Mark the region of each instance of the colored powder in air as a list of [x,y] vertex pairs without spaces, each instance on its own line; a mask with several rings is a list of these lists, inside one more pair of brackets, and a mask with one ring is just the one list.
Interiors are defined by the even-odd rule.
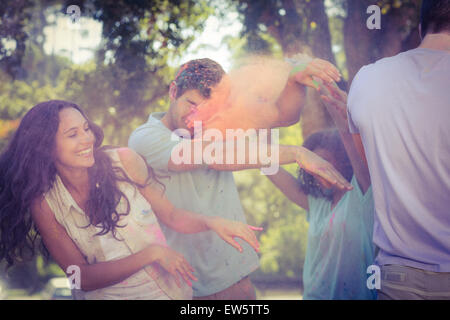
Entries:
[[246,130],[252,128],[258,129],[271,127],[278,114],[276,103],[284,88],[292,68],[291,64],[280,59],[258,56],[251,56],[242,61],[241,66],[233,70],[223,77],[219,84],[212,89],[210,98],[193,110],[191,114],[187,117],[187,123],[188,127],[193,127],[195,121],[201,121],[204,129],[214,128],[219,130],[224,134],[226,129],[241,129]]

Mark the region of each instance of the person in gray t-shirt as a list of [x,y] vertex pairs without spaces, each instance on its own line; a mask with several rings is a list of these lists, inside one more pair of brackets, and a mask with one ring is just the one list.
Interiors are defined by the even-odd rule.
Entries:
[[[275,163],[265,163],[261,155],[257,156],[256,162],[249,161],[252,156],[249,144],[245,144],[245,149],[228,149],[217,141],[212,142],[186,136],[187,128],[185,121],[190,109],[197,106],[209,98],[212,90],[220,81],[225,71],[215,62],[209,59],[200,59],[187,62],[181,66],[176,78],[171,84],[169,93],[171,104],[167,113],[155,113],[150,115],[148,122],[137,128],[130,136],[129,147],[141,154],[155,171],[162,176],[161,181],[165,184],[167,197],[176,206],[206,215],[221,217],[244,222],[245,218],[233,176],[232,171],[237,170],[268,167]],[[198,281],[193,283],[194,297],[201,299],[255,299],[255,291],[247,276],[259,266],[257,255],[247,244],[237,239],[242,247],[241,254],[230,246],[224,245],[214,233],[206,232],[195,235],[177,233],[161,225],[170,246],[183,253],[194,269]],[[342,189],[352,189],[351,185],[327,162],[308,150],[298,146],[265,145],[271,150],[271,155],[278,155],[278,159],[271,158],[277,165],[298,162],[305,170],[322,177]],[[304,99],[303,85],[293,75],[283,94],[295,99],[281,99],[285,102],[302,104]],[[245,156],[243,163],[233,161],[224,163],[206,161],[205,151],[212,146],[216,147],[214,155],[222,154],[227,156],[230,152],[239,151]],[[179,152],[173,150],[181,151],[184,161],[178,161]],[[200,150],[200,158],[195,157]],[[178,149],[183,145],[187,149]],[[313,71],[319,73],[324,70]]]
[[378,297],[382,299],[450,299],[450,86],[450,0],[423,0],[421,26],[423,40],[418,48],[376,62],[361,69],[353,80],[348,99],[349,125],[362,155],[367,158],[373,190],[375,209],[373,240],[379,251],[375,261],[381,268],[381,287]]

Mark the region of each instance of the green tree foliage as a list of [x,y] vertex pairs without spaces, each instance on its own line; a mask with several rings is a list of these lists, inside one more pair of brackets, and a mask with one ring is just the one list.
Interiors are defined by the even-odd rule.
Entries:
[[[133,126],[145,119],[150,111],[160,108],[165,104],[164,98],[174,71],[168,64],[169,60],[182,55],[202,27],[206,19],[212,12],[206,1],[96,1],[92,0],[78,1],[7,1],[2,8],[1,30],[0,65],[4,72],[0,75],[6,88],[1,88],[0,97],[2,104],[2,118],[17,118],[38,102],[52,98],[67,99],[75,102],[84,108],[92,118],[104,127],[108,143],[127,144],[126,132],[131,132]],[[103,42],[96,52],[95,60],[84,65],[74,65],[54,56],[50,57],[45,55],[42,46],[44,35],[44,27],[49,24],[47,15],[64,12],[69,4],[79,5],[83,17],[92,18],[102,23]],[[7,50],[6,43],[16,48]],[[35,40],[41,38],[40,44]]]
[[32,7],[32,2],[28,0],[18,0],[20,1],[4,0],[0,6],[0,59],[0,67],[5,70],[9,74],[14,77],[20,75],[23,77],[23,68],[21,68],[21,60],[25,54],[26,42],[28,35],[25,30],[25,26],[30,18],[29,8]]

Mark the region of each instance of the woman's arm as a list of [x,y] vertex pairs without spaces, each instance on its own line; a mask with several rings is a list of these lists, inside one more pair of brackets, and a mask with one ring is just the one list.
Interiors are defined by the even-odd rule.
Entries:
[[67,233],[64,227],[59,224],[55,218],[53,213],[45,200],[42,198],[36,200],[32,206],[32,216],[46,247],[53,258],[65,273],[69,265],[77,265],[80,269],[81,283],[81,289],[85,291],[89,291],[110,286],[119,283],[148,265],[155,262],[159,264],[174,276],[178,284],[180,283],[178,272],[189,285],[190,279],[195,280],[197,279],[192,275],[193,269],[182,255],[168,248],[156,245],[152,245],[134,254],[118,260],[88,264],[83,255]]
[[347,102],[347,94],[335,85],[325,85],[322,89],[324,89],[326,95],[321,95],[321,98],[334,121],[338,129],[352,166],[359,185],[363,193],[365,193],[371,184],[369,170],[366,162],[361,158],[355,145],[352,135],[349,130],[347,118],[346,106]]
[[258,228],[247,225],[241,222],[224,219],[220,217],[213,217],[205,216],[175,207],[167,198],[164,194],[162,187],[153,181],[147,185],[148,170],[145,161],[134,151],[128,148],[120,148],[118,153],[123,166],[127,174],[131,180],[141,185],[145,185],[140,191],[150,204],[158,218],[165,224],[176,231],[182,233],[196,233],[209,230],[215,231],[222,239],[237,249],[242,252],[241,246],[233,238],[238,237],[249,243],[258,253],[259,250],[259,244],[253,230],[262,230],[262,228]]
[[288,172],[284,169],[280,167],[278,172],[273,175],[266,175],[269,179],[289,200],[295,203],[306,210],[309,210],[309,207],[307,197],[304,192],[302,192],[294,176],[293,176]]

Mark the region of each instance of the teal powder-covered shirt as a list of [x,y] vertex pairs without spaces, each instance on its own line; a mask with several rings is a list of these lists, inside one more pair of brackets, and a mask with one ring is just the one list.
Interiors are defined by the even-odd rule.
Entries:
[[[173,172],[168,170],[168,164],[173,147],[180,142],[181,138],[175,136],[160,120],[165,113],[152,113],[147,122],[136,129],[129,138],[129,146],[145,158],[149,166],[153,168],[157,175],[168,176],[160,179],[166,188],[165,195],[176,207],[209,216],[218,216],[231,220],[246,222],[232,172],[212,170],[206,167],[184,172]],[[193,282],[193,295],[197,297],[210,295],[224,290],[248,275],[259,267],[259,258],[252,247],[241,239],[235,238],[243,248],[242,254],[212,231],[208,231],[194,234],[185,234],[179,233],[169,228],[161,222],[161,227],[170,247],[183,254],[195,270],[194,274],[199,280]]]
[[371,187],[363,194],[354,175],[351,182],[354,188],[344,194],[333,210],[331,210],[331,202],[323,198],[308,196],[309,210],[306,217],[309,223],[307,249],[303,272],[303,280],[304,288],[303,299],[376,299],[376,289],[368,290],[367,281],[369,275],[366,268],[374,262],[374,246],[372,242],[374,208],[372,191]]

